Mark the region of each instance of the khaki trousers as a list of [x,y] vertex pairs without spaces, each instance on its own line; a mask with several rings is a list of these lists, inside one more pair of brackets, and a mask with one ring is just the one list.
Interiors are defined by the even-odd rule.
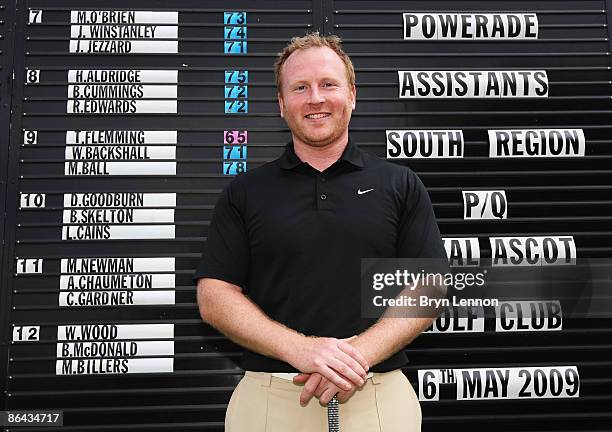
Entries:
[[[246,371],[232,395],[226,411],[225,424],[225,432],[328,432],[327,407],[320,404],[318,399],[314,396],[304,408],[299,403],[299,397],[304,385],[296,385],[291,381],[281,378],[273,377],[271,373]],[[399,369],[385,373],[374,373],[362,388],[357,390],[347,402],[339,404],[340,432],[413,432],[421,430],[421,411],[418,399],[410,383],[401,370]]]

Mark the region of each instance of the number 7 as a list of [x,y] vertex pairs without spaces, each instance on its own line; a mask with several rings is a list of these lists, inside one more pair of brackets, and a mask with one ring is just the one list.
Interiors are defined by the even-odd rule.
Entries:
[[30,10],[29,17],[29,24],[37,23],[41,23],[42,21],[42,10]]

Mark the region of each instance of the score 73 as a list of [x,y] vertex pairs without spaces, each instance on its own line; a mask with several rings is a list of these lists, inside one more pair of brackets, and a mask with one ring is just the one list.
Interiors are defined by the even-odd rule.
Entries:
[[245,12],[224,12],[224,24],[229,25],[242,25],[246,24],[247,17],[247,13]]

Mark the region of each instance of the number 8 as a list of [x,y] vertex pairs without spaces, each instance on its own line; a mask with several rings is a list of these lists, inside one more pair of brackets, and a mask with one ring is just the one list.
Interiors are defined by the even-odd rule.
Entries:
[[37,83],[39,82],[40,70],[28,69],[26,71],[26,82],[29,84],[33,83]]

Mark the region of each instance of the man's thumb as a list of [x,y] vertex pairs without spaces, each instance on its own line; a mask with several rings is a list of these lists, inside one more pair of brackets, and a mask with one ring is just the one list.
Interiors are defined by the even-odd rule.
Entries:
[[306,373],[302,373],[297,375],[293,378],[294,385],[295,384],[305,383],[307,381],[311,374]]

